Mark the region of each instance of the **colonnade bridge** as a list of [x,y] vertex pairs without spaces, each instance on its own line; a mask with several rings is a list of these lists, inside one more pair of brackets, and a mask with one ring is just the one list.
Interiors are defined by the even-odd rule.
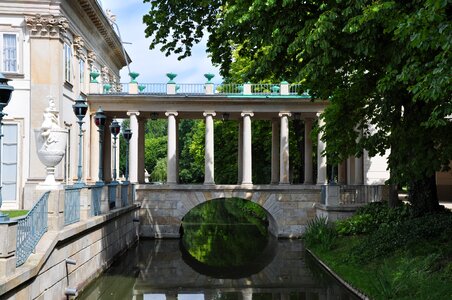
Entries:
[[[102,165],[106,182],[111,180],[111,150],[112,139],[108,130],[104,130],[103,147],[99,147],[99,138],[94,116],[100,106],[107,116],[106,129],[114,118],[129,119],[133,134],[129,144],[129,167],[130,181],[135,184],[135,197],[141,204],[141,227],[143,236],[164,237],[177,237],[182,218],[190,209],[206,200],[233,196],[251,200],[263,206],[276,222],[279,236],[299,236],[304,230],[307,221],[316,215],[315,205],[321,202],[328,207],[325,199],[331,199],[335,192],[324,190],[327,183],[326,157],[322,155],[325,145],[319,133],[316,150],[312,147],[311,133],[313,123],[317,118],[320,125],[324,122],[319,116],[328,104],[327,100],[313,99],[307,94],[298,93],[301,87],[284,82],[277,84],[230,84],[216,85],[210,82],[203,84],[176,84],[171,80],[166,84],[139,84],[135,82],[117,85],[90,83],[90,92],[87,98],[91,120],[89,154],[91,179],[95,181],[99,163],[99,149],[102,149]],[[205,119],[205,162],[204,185],[183,185],[178,183],[178,122],[183,119]],[[234,185],[215,185],[214,146],[214,120],[225,118],[238,122],[238,183]],[[159,185],[145,184],[144,148],[145,122],[149,119],[166,119],[168,123],[167,166],[167,184]],[[374,200],[381,197],[381,192],[370,191],[364,184],[369,182],[372,177],[370,163],[365,164],[361,156],[350,158],[339,166],[338,179],[338,195],[333,202],[352,204]],[[271,164],[271,181],[266,185],[254,185],[252,181],[252,137],[251,124],[254,120],[270,120],[272,125]],[[296,116],[304,122],[304,184],[290,185],[289,158],[289,118]],[[317,151],[317,161],[313,161],[313,151]],[[314,178],[313,166],[318,169]]]

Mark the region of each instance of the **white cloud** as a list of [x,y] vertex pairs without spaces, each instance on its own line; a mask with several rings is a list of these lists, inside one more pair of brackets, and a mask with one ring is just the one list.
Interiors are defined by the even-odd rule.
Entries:
[[[142,16],[147,13],[150,8],[150,3],[143,3],[142,0],[102,0],[101,3],[104,10],[109,9],[117,16],[116,22],[119,27],[121,37],[123,41],[133,43],[123,45],[133,62],[129,65],[131,70],[141,74],[136,80],[143,83],[163,83],[167,81],[166,73],[171,72],[178,74],[175,81],[179,83],[204,83],[206,80],[203,75],[205,73],[211,73],[215,74],[214,82],[218,83],[222,81],[218,68],[213,67],[205,51],[206,47],[206,39],[192,49],[192,56],[183,60],[179,61],[175,55],[167,57],[158,49],[149,50],[150,39],[146,39],[144,32],[145,26],[142,22]],[[127,67],[121,71],[121,81],[126,82],[129,80]]]

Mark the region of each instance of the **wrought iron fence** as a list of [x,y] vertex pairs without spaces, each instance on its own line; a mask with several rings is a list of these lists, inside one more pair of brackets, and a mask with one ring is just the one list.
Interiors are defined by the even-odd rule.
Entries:
[[65,226],[79,221],[80,219],[80,194],[81,188],[77,187],[67,187],[65,188],[64,211],[64,224]]
[[91,202],[92,200],[91,207],[91,215],[93,216],[97,216],[101,214],[101,200],[102,190],[102,186],[92,186],[91,189]]
[[243,94],[243,85],[241,84],[220,84],[215,86],[215,93],[218,94],[224,94],[228,95],[231,94]]
[[206,93],[204,84],[177,84],[176,87],[176,94],[181,94],[200,95],[205,95]]
[[251,93],[254,95],[279,95],[280,89],[280,85],[278,84],[252,84],[251,87]]
[[158,95],[167,93],[167,84],[165,83],[144,83],[138,85],[139,93],[142,94],[156,94]]
[[28,258],[35,248],[40,239],[48,229],[48,199],[50,191],[44,193],[29,212],[23,217],[18,220],[16,243],[16,258],[17,256],[16,265],[17,267],[23,264]]

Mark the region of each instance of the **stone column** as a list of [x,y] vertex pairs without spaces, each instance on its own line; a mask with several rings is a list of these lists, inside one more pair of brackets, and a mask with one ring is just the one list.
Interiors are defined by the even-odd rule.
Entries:
[[177,171],[177,140],[176,142],[177,133],[176,118],[179,112],[166,112],[165,114],[168,118],[168,132],[167,167],[167,184],[177,184],[177,180],[178,176]]
[[214,122],[213,117],[217,114],[214,112],[204,112],[203,115],[205,118],[205,173],[204,184],[215,184],[214,179]]
[[243,120],[241,119],[239,120],[238,133],[238,178],[237,183],[240,184],[242,183],[243,179]]
[[338,169],[338,183],[339,185],[343,185],[347,184],[347,174],[346,161],[343,161],[339,164]]
[[304,178],[305,176],[304,184],[313,184],[313,171],[312,150],[312,141],[311,137],[312,125],[312,121],[314,121],[310,118],[305,118],[307,119],[304,119],[305,128],[304,145],[305,149],[304,166]]
[[280,130],[280,175],[279,184],[290,184],[289,177],[289,170],[290,172],[289,165],[289,122],[288,118],[292,115],[288,112],[279,113],[281,125]]
[[271,170],[271,184],[277,184],[279,181],[279,146],[279,138],[280,140],[279,134],[280,126],[279,121],[277,118],[273,118],[275,119],[272,119],[272,137]]
[[242,149],[243,153],[243,159],[242,184],[246,184],[251,185],[252,183],[252,141],[251,122],[251,118],[255,115],[251,112],[242,112],[241,115],[243,119],[243,145]]
[[130,119],[130,128],[132,132],[132,136],[129,145],[129,179],[131,183],[138,183],[138,151],[139,132],[138,117],[141,113],[137,111],[130,111],[126,113]]
[[104,136],[103,153],[104,167],[103,172],[104,170],[104,181],[107,182],[111,182],[112,178],[112,137],[109,126],[110,126],[112,119],[109,117],[107,117],[105,125]]
[[[317,176],[317,184],[320,185],[327,184],[326,176],[327,174],[327,162],[326,157],[322,154],[325,149],[325,142],[322,141],[322,133],[323,132],[319,131],[318,138],[318,143],[317,156],[318,160],[317,169],[318,169]],[[317,114],[318,118],[319,126],[320,127],[324,125],[324,121],[322,117],[321,118],[320,113]]]
[[137,179],[138,183],[145,183],[145,127],[146,119],[138,118],[138,128],[137,133],[138,137],[137,152]]
[[360,157],[355,157],[355,162],[354,166],[355,170],[354,175],[355,173],[355,180],[354,184],[357,185],[362,185],[364,184],[363,177],[363,157],[362,152]]
[[90,142],[91,146],[89,149],[89,155],[91,159],[90,169],[91,179],[93,182],[96,181],[100,181],[99,174],[99,167],[102,162],[99,161],[99,135],[98,128],[95,124],[95,114],[93,113],[90,117]]

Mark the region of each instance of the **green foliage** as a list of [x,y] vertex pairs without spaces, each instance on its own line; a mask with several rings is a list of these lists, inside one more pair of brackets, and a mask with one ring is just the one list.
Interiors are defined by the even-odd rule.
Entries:
[[166,158],[160,158],[157,162],[150,175],[151,180],[149,181],[154,182],[165,182],[167,178],[167,162]]
[[354,248],[351,253],[351,258],[364,261],[381,257],[401,249],[405,250],[419,243],[435,239],[440,242],[446,242],[452,233],[452,214],[447,213],[441,214],[432,214],[417,218],[408,219],[396,226],[384,226],[366,236],[359,245]]
[[305,233],[303,234],[302,238],[304,242],[307,247],[316,246],[323,250],[327,250],[332,249],[335,243],[337,236],[334,225],[328,222],[327,218],[317,216],[308,222]]
[[443,118],[452,113],[451,80],[450,76],[452,31],[450,24],[450,0],[382,1],[367,0],[363,1],[196,1],[189,2],[158,0],[152,2],[151,9],[143,19],[147,26],[145,35],[152,37],[151,48],[162,43],[162,51],[188,56],[194,43],[198,42],[205,32],[209,33],[207,46],[213,62],[220,65],[222,76],[240,81],[283,80],[300,83],[316,98],[329,99],[330,103],[323,115],[327,123],[322,127],[329,163],[337,164],[352,155],[360,155],[363,149],[368,150],[370,155],[383,154],[391,148],[388,159],[392,183],[414,187],[424,186],[425,193],[412,193],[410,200],[418,213],[438,210],[436,193],[428,181],[437,171],[448,169],[452,154],[452,124]]
[[10,218],[15,218],[24,216],[30,211],[26,210],[4,210],[0,211],[4,214],[5,214]]
[[411,213],[410,206],[405,205],[395,208],[389,208],[385,202],[376,202],[375,203],[371,203],[357,210],[356,214],[349,218],[342,220],[336,221],[336,229],[339,235],[356,235],[370,233],[382,228],[396,226],[400,224],[411,217]]
[[262,207],[248,200],[237,198],[224,198],[222,199],[214,199],[199,205],[194,208],[184,216],[182,226],[183,231],[182,238],[182,242],[188,253],[197,260],[209,266],[222,267],[232,267],[243,266],[257,259],[266,247],[269,240],[268,223],[266,212]]

